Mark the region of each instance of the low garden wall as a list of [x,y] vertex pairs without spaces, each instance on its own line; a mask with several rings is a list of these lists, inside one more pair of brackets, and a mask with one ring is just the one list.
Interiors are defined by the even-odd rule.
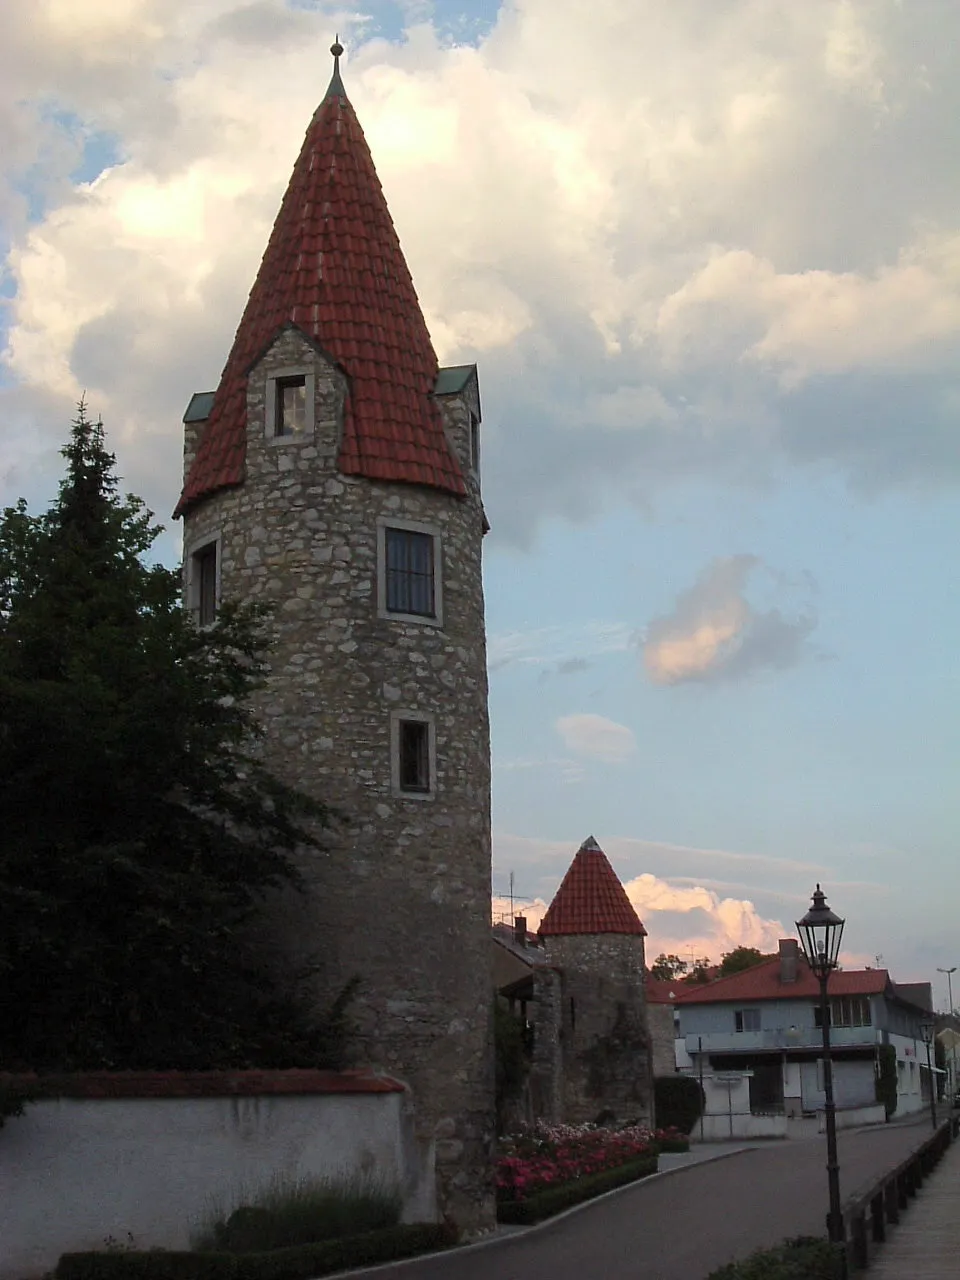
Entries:
[[[884,1105],[880,1103],[858,1107],[838,1108],[835,1113],[837,1130],[864,1125],[881,1124],[886,1122],[886,1114]],[[818,1124],[819,1132],[824,1133],[826,1129],[825,1113],[822,1109],[818,1111]]]
[[[728,1141],[743,1138],[782,1138],[787,1136],[787,1119],[785,1115],[777,1113],[765,1114],[755,1114],[748,1112],[733,1113],[707,1114],[703,1117],[703,1138],[707,1141]],[[693,1132],[695,1136],[699,1136],[700,1129],[699,1122],[694,1127]]]
[[402,1189],[405,1221],[434,1221],[437,1213],[432,1164],[414,1138],[410,1095],[399,1081],[367,1074],[304,1071],[171,1073],[91,1073],[59,1077],[0,1077],[0,1089],[29,1089],[37,1097],[0,1129],[0,1280],[30,1280],[52,1269],[63,1252],[102,1249],[106,1245],[187,1249],[193,1232],[212,1211],[235,1208],[247,1195],[279,1179],[367,1175]]

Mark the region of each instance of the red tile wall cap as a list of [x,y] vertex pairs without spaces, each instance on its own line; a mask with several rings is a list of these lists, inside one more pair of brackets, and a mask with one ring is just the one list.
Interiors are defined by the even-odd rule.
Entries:
[[580,847],[541,923],[538,932],[542,936],[606,934],[646,935],[646,931],[614,870],[594,837],[590,836]]
[[[744,971],[677,994],[676,1004],[697,1004],[730,1001],[738,1002],[803,998],[819,998],[819,983],[801,957],[796,982],[781,983],[779,957]],[[828,988],[830,996],[883,994],[888,989],[889,975],[885,969],[865,969],[861,970],[839,970],[832,974]]]
[[35,1097],[112,1098],[172,1098],[396,1093],[405,1091],[405,1084],[390,1077],[362,1071],[340,1072],[310,1069],[281,1070],[157,1071],[49,1073],[0,1073],[0,1088],[21,1089]]
[[349,380],[338,465],[341,472],[375,480],[428,485],[462,497],[467,491],[459,463],[446,440],[439,407],[432,395],[439,365],[363,131],[336,70],[329,89],[311,121],[219,383],[199,447],[174,514],[179,516],[217,490],[242,484],[245,472],[247,371],[285,325],[294,324],[344,370]]

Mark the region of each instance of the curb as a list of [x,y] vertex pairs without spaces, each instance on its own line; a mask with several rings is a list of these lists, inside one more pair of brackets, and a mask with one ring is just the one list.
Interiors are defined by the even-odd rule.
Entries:
[[462,1254],[502,1244],[543,1231],[578,1213],[604,1201],[649,1184],[659,1179],[674,1176],[699,1166],[735,1157],[754,1148],[749,1145],[735,1151],[719,1153],[689,1164],[651,1174],[584,1201],[531,1226],[510,1226],[505,1230],[498,1228],[483,1239],[448,1249],[419,1254],[413,1257],[352,1270],[335,1273],[330,1280],[349,1280],[353,1277],[372,1276],[392,1268],[399,1268],[436,1258],[454,1258]]

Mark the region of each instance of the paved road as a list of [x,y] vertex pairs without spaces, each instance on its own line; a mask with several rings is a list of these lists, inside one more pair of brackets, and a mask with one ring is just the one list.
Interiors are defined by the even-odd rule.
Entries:
[[[534,1232],[517,1234],[478,1249],[454,1252],[377,1270],[377,1280],[549,1280],[703,1280],[711,1270],[758,1247],[771,1245],[790,1235],[825,1233],[826,1201],[825,1145],[822,1138],[773,1143],[643,1183]],[[930,1135],[929,1120],[899,1124],[839,1134],[842,1197],[896,1165]]]

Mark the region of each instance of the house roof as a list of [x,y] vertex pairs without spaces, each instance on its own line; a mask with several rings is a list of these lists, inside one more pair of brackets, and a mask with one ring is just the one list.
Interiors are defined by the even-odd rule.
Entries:
[[340,471],[377,480],[419,484],[462,495],[466,492],[461,468],[445,437],[439,406],[433,397],[439,366],[363,131],[339,76],[339,45],[334,45],[335,67],[332,81],[309,126],[210,409],[204,433],[175,512],[177,516],[217,490],[242,483],[245,469],[247,380],[250,371],[283,328],[293,325],[346,373],[348,382],[339,465]]
[[[675,1003],[679,1005],[732,1001],[736,1002],[819,997],[819,984],[803,960],[799,961],[796,982],[782,983],[780,979],[780,961],[777,957],[732,975],[686,991],[678,992]],[[889,977],[886,969],[866,969],[862,970],[839,970],[830,977],[829,991],[831,996],[882,994],[888,989]]]
[[608,933],[646,936],[646,932],[614,870],[594,837],[590,836],[580,847],[539,927],[540,936],[599,934]]

